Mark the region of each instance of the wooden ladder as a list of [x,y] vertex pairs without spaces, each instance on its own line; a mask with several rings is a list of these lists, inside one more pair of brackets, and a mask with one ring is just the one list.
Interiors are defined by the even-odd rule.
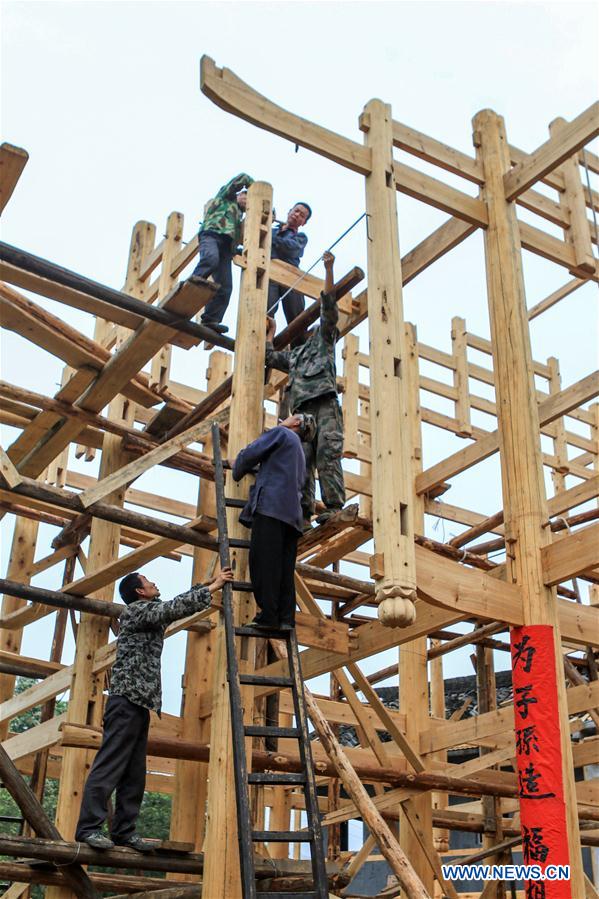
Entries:
[[[225,584],[222,591],[227,653],[227,673],[229,686],[241,876],[244,899],[328,899],[329,894],[315,776],[313,766],[298,647],[295,630],[268,630],[249,626],[235,627],[232,600],[233,591],[253,592],[249,582],[234,581]],[[313,890],[298,892],[259,892],[256,887],[253,844],[264,842],[300,842],[309,844],[314,886]],[[301,786],[304,791],[308,827],[301,831],[253,831],[248,785]],[[248,725],[244,724],[241,685],[283,687],[290,688],[293,698],[296,727],[283,727]],[[248,737],[292,738],[297,740],[302,768],[301,773],[249,773],[244,743]],[[289,668],[289,677],[271,677],[252,674],[240,674],[235,637],[285,640]],[[230,566],[230,547],[249,549],[249,540],[228,539],[226,506],[241,508],[246,501],[226,498],[225,494],[224,469],[221,452],[219,425],[215,423],[212,430],[220,564],[222,568]]]

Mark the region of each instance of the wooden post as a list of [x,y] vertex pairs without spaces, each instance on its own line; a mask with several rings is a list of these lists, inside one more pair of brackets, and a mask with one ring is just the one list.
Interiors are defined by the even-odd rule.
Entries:
[[[445,721],[446,713],[443,666],[443,660],[442,655],[430,660],[429,666],[430,672],[430,698],[431,716]],[[440,854],[448,850],[450,833],[448,829],[436,827],[433,830],[433,845],[436,851]],[[431,802],[431,812],[448,809],[448,793],[433,792]],[[439,750],[435,755],[435,759],[442,764],[447,764],[447,750]],[[435,881],[434,890],[434,899],[442,899],[442,890],[439,884]],[[430,644],[432,648],[442,644],[439,640],[431,639]]]
[[[566,475],[568,471],[568,450],[564,418],[560,417],[550,424],[554,431],[553,442],[554,455],[557,461],[557,467],[550,470],[555,493],[563,491],[566,486]],[[548,357],[547,364],[551,373],[548,384],[550,396],[559,393],[561,389],[561,377],[558,358]]]
[[562,775],[567,827],[562,840],[568,844],[571,869],[571,893],[573,897],[585,896],[576,805],[573,764],[561,653],[561,641],[555,588],[545,587],[540,550],[551,541],[550,529],[542,527],[547,519],[547,506],[543,478],[539,434],[539,417],[534,380],[522,269],[519,232],[514,204],[505,200],[504,175],[511,167],[503,119],[491,110],[483,110],[473,119],[474,137],[485,178],[482,195],[488,210],[489,226],[485,233],[487,283],[494,365],[506,539],[508,550],[506,565],[508,582],[516,582],[522,590],[524,624],[529,625],[548,625],[553,628],[562,760]]
[[[266,315],[270,259],[272,200],[272,187],[264,182],[256,182],[249,189],[244,238],[244,254],[246,266],[242,274],[239,300],[236,345],[230,412],[229,443],[229,456],[233,457],[263,431],[264,362]],[[212,716],[211,723],[207,824],[205,844],[206,862],[203,879],[203,890],[206,896],[239,897],[241,893],[231,736],[224,636],[224,627],[221,621],[217,627],[214,663]],[[243,623],[252,619],[255,604],[249,593],[235,593],[234,600],[236,620]],[[239,580],[247,579],[247,550],[232,550],[232,560]],[[226,495],[236,498],[246,498],[249,486],[247,477],[236,485],[229,476]],[[238,523],[238,514],[230,514],[229,533],[231,538],[248,538],[248,530]],[[246,658],[240,657],[240,671],[252,669],[254,646],[249,644]],[[253,709],[253,690],[242,690],[245,712],[251,714]]]
[[[424,635],[401,646],[399,650],[399,707],[406,715],[406,737],[411,746],[419,747],[420,734],[430,726],[429,709],[427,655],[427,637]],[[414,866],[415,871],[429,893],[433,894],[434,884],[433,871],[426,855],[433,855],[435,851],[432,841],[432,805],[430,793],[413,799],[413,809],[422,827],[422,838],[427,842],[429,853],[423,852],[419,839],[400,805],[399,832],[401,847]],[[418,343],[416,329],[412,324],[405,324],[405,360],[404,375],[407,383],[408,412],[411,424],[411,459],[414,475],[422,470],[422,455],[419,386]],[[414,527],[420,533],[424,533],[424,497],[416,495],[412,487],[411,505],[414,511]]]
[[[586,278],[595,273],[596,261],[593,254],[590,226],[586,212],[586,204],[578,159],[578,154],[574,154],[562,163],[558,170],[563,175],[565,191],[560,195],[560,204],[565,211],[570,227],[564,231],[565,241],[571,245],[574,251],[575,264],[570,270],[571,274],[581,278]],[[551,136],[559,135],[568,124],[563,118],[557,118],[551,123],[549,128]]]
[[[12,543],[6,578],[29,584],[30,578],[27,573],[34,560],[39,525],[38,521],[17,517],[15,521]],[[17,629],[0,629],[0,651],[20,652],[23,633],[23,628]],[[0,674],[0,702],[7,700],[14,694],[15,676],[7,674]],[[7,615],[27,605],[27,601],[7,595],[2,599],[2,618]],[[0,743],[6,739],[10,722],[0,723]]]
[[[214,629],[204,634],[188,632],[181,715],[183,723],[182,738],[200,743],[208,743],[210,720],[199,718],[201,696],[212,687],[212,663],[214,652]],[[173,840],[194,843],[196,851],[200,851],[204,840],[208,767],[206,763],[177,760],[176,777],[171,819],[170,835]],[[230,377],[232,357],[221,351],[211,353],[207,377],[208,392]],[[196,583],[206,579],[212,574],[218,562],[217,554],[206,549],[195,548],[193,556],[192,582]],[[201,479],[196,514],[216,518],[216,508],[213,481]],[[210,454],[212,450],[212,441],[209,436],[203,446],[203,453]],[[183,879],[190,880],[194,879],[193,875],[186,875]]]
[[358,453],[358,408],[359,374],[358,356],[359,352],[359,342],[357,336],[349,334],[345,338],[342,354],[344,364],[343,368],[344,382],[343,404],[344,438],[343,452],[345,457],[356,457]]
[[[177,278],[172,272],[172,262],[180,248],[180,244],[183,234],[183,215],[178,212],[173,212],[168,216],[163,246],[162,261],[158,287],[158,302],[164,299],[176,284]],[[150,385],[158,390],[162,390],[168,386],[171,356],[171,344],[165,344],[153,358],[151,364]]]
[[[108,618],[86,613],[82,614],[77,636],[75,660],[67,717],[68,723],[100,725],[103,708],[104,673],[93,675],[94,652],[108,640]],[[91,766],[92,754],[83,749],[65,748],[63,757],[55,823],[65,839],[73,839],[76,827],[85,780]],[[120,526],[94,517],[91,526],[87,573],[97,571],[118,557],[120,541]],[[151,237],[153,242],[152,228],[143,222],[137,224],[133,231],[127,272],[126,291],[135,295],[139,271]],[[120,437],[106,433],[104,437],[99,477],[103,478],[127,463],[131,457],[122,449]],[[133,426],[134,405],[119,394],[110,404],[108,418]],[[97,599],[112,601],[115,584],[111,583],[94,594]],[[54,886],[47,890],[48,899],[64,899],[69,894],[62,887]],[[126,487],[122,486],[107,498],[111,502],[122,507]],[[117,345],[127,337],[127,331],[120,327],[117,331]]]
[[365,141],[372,154],[372,171],[366,178],[366,208],[369,218],[368,265],[368,311],[371,358],[377,363],[371,366],[370,404],[371,408],[373,478],[373,531],[379,579],[377,593],[379,619],[386,626],[406,626],[414,622],[416,581],[412,497],[411,444],[404,351],[401,267],[399,249],[395,182],[393,164],[393,135],[391,107],[376,99],[367,103],[360,125],[366,132]]
[[457,392],[457,398],[455,402],[455,416],[458,427],[457,435],[461,437],[472,437],[472,427],[470,413],[470,400],[468,376],[467,345],[466,324],[464,319],[456,316],[452,320],[451,334],[454,364],[453,377],[454,386]]

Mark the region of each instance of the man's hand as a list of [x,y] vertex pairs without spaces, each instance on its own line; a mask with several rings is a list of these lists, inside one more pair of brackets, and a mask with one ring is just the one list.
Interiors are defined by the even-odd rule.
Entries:
[[267,342],[272,342],[274,338],[276,331],[276,323],[274,317],[267,316],[266,338]]
[[236,198],[238,206],[243,210],[246,210],[247,206],[247,190],[243,190],[236,194]]
[[325,268],[325,273],[324,294],[330,294],[333,292],[334,282],[333,265],[334,267],[335,258],[333,254],[327,251],[322,256]]
[[234,575],[231,568],[224,568],[214,579],[207,584],[210,594],[220,591],[226,582],[232,582],[234,579]]

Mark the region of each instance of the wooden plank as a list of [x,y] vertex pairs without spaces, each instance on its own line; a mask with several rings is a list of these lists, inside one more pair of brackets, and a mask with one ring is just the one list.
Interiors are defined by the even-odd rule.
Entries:
[[481,186],[484,181],[480,164],[476,159],[421,132],[409,126],[394,120],[392,124],[392,133],[394,146],[470,181]]
[[599,524],[594,524],[578,530],[563,537],[543,547],[541,553],[545,584],[554,585],[593,569],[599,565]]
[[532,307],[528,311],[528,319],[531,321],[584,284],[587,279],[578,278],[574,278],[557,290],[553,292],[544,299]]
[[12,195],[29,157],[27,151],[21,148],[5,142],[0,145],[0,214],[4,210]]
[[477,230],[477,226],[458,218],[454,217],[448,220],[402,257],[402,282],[404,286],[429,266],[462,242]]
[[564,125],[562,129],[530,154],[526,160],[517,164],[503,176],[505,195],[507,202],[512,200],[558,166],[562,162],[599,134],[599,102],[595,102],[572,121]]
[[50,747],[56,744],[60,738],[60,726],[66,718],[66,713],[59,715],[18,734],[11,736],[1,744],[11,760],[15,762],[41,749]]
[[103,497],[124,485],[128,485],[144,472],[166,460],[183,448],[191,443],[200,442],[208,436],[214,421],[222,423],[228,420],[229,410],[225,409],[215,415],[208,421],[202,421],[149,451],[139,458],[134,460],[100,481],[80,494],[80,501],[84,507],[88,508]]
[[227,68],[218,68],[210,57],[203,55],[201,61],[201,90],[210,100],[221,108],[261,128],[284,138],[297,145],[313,151],[347,168],[364,175],[370,173],[371,163],[369,150],[359,144],[287,111],[273,103],[246,84]]
[[394,161],[393,165],[396,187],[398,191],[443,211],[473,226],[487,228],[487,219],[485,207],[479,199],[471,197],[460,191],[431,176],[403,164]]

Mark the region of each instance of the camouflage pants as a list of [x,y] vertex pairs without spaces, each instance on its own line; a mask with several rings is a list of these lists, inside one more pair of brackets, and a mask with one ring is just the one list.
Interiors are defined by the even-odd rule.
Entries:
[[315,499],[315,469],[318,469],[321,497],[327,509],[336,511],[342,508],[345,502],[345,490],[341,462],[343,447],[343,424],[342,411],[336,396],[330,396],[307,401],[294,411],[312,414],[316,418],[317,430],[313,441],[302,443],[306,461],[307,476],[302,496],[302,510],[306,519],[314,513]]

